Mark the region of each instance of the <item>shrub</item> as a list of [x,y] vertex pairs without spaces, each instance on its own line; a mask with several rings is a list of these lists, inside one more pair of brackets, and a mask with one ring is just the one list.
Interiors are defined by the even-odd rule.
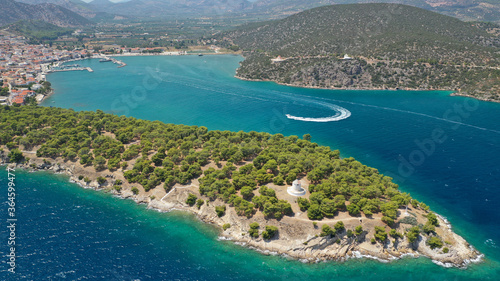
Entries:
[[355,230],[355,234],[358,236],[362,234],[363,230],[362,226],[360,225],[356,227]]
[[384,227],[375,226],[375,238],[383,242],[387,239],[387,234]]
[[253,192],[253,188],[249,186],[244,186],[241,190],[240,192],[244,199],[249,200],[253,197],[254,193]]
[[334,226],[336,232],[338,233],[343,231],[344,229],[345,231],[345,227],[343,222],[342,221],[338,221]]
[[383,216],[381,220],[389,226],[392,226],[394,223],[394,219],[390,217],[386,216]]
[[204,203],[204,200],[200,199],[199,198],[196,202],[196,205],[199,210]]
[[320,205],[320,209],[322,213],[325,217],[332,217],[335,215],[336,209],[334,200],[331,200],[326,198],[324,199],[323,199]]
[[222,206],[216,206],[215,209],[216,212],[218,217],[222,217],[225,213],[226,209],[226,206],[224,205],[220,205]]
[[309,219],[314,220],[319,220],[323,219],[323,215],[320,209],[320,205],[316,204],[311,204],[309,208],[308,207],[308,212],[307,214]]
[[310,205],[310,203],[308,199],[299,197],[297,200],[297,202],[299,206],[300,210],[304,212],[307,211]]
[[187,198],[186,200],[186,204],[190,205],[188,206],[193,206],[196,202],[197,198],[194,194],[190,193]]
[[322,226],[322,230],[320,235],[321,237],[330,236],[334,234],[333,228],[332,230],[331,227],[325,224]]
[[278,228],[275,226],[269,226],[269,225],[265,227],[265,231],[262,232],[262,235],[264,239],[270,239],[274,237],[277,233],[278,232]]
[[250,224],[250,228],[248,232],[249,233],[251,237],[258,238],[259,236],[258,230],[259,226],[260,225],[256,222],[254,222]]
[[100,171],[105,169],[106,160],[103,156],[99,155],[100,156],[96,156],[93,162],[93,164],[96,170]]
[[420,230],[418,226],[414,226],[408,231],[406,235],[410,243],[412,243],[416,241],[420,232]]
[[17,145],[15,145],[17,144],[13,142],[9,142],[7,143],[6,144],[7,148],[10,150],[14,149]]
[[417,208],[419,206],[419,202],[417,200],[413,199],[412,198],[411,203],[414,208]]
[[14,149],[10,151],[8,155],[10,163],[20,163],[23,158],[22,152],[18,149]]
[[273,179],[273,183],[276,185],[284,185],[284,180],[282,176],[280,175],[279,175]]
[[225,223],[222,227],[224,231],[225,231],[231,227],[232,226],[228,223]]
[[351,204],[347,206],[347,209],[350,215],[352,216],[356,216],[360,214],[360,210],[359,206],[358,206],[355,204]]
[[430,213],[426,216],[428,220],[428,223],[434,226],[439,226],[439,222],[435,213]]
[[446,253],[445,254],[449,252],[449,248],[448,247],[444,247],[442,251],[444,252],[442,253]]
[[139,189],[136,187],[132,187],[132,189],[131,190],[133,194],[137,195],[139,193]]
[[428,212],[430,208],[429,209],[429,205],[428,207],[425,203],[420,203],[419,206],[420,204],[420,208],[427,212]]
[[423,231],[428,234],[433,232],[435,231],[435,227],[429,220],[423,227]]
[[408,217],[405,217],[399,221],[400,223],[405,224],[409,224],[415,226],[418,224],[417,219],[415,217],[411,216],[406,216]]
[[105,183],[106,182],[106,178],[105,178],[101,176],[97,178],[97,181],[99,185],[101,185]]
[[441,239],[437,237],[432,237],[428,239],[426,243],[431,249],[440,248],[443,246],[443,243]]
[[394,229],[391,229],[389,233],[389,235],[395,238],[403,238],[403,234],[402,234],[398,232]]
[[163,186],[165,191],[167,192],[167,193],[171,191],[173,187],[172,185],[167,184],[167,182],[165,182]]

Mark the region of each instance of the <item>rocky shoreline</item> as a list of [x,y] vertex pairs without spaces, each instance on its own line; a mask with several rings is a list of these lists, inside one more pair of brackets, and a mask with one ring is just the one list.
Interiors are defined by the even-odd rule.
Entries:
[[[221,232],[219,239],[224,240],[230,240],[239,245],[253,249],[267,255],[280,255],[296,259],[302,262],[343,261],[353,258],[366,258],[387,262],[406,257],[416,257],[424,256],[430,258],[434,263],[446,267],[467,268],[470,264],[482,262],[483,256],[463,239],[452,231],[451,226],[444,218],[438,217],[440,223],[439,232],[442,237],[446,239],[449,252],[445,253],[439,250],[433,250],[425,244],[426,240],[425,236],[420,236],[416,242],[410,243],[405,239],[387,239],[384,244],[371,242],[367,237],[372,235],[373,225],[379,225],[379,220],[364,218],[339,218],[332,220],[322,220],[313,225],[309,219],[304,219],[300,211],[296,211],[294,216],[290,217],[286,216],[280,220],[264,218],[262,214],[257,214],[250,218],[238,216],[234,208],[228,208],[223,216],[219,217],[215,210],[215,206],[222,205],[222,201],[205,202],[199,209],[195,206],[190,206],[185,203],[189,193],[202,198],[198,191],[197,181],[193,182],[188,186],[177,185],[168,193],[162,188],[156,188],[146,193],[142,190],[136,194],[132,190],[133,185],[126,183],[121,172],[111,171],[95,172],[92,167],[85,167],[76,162],[64,161],[58,158],[52,163],[42,158],[33,157],[33,153],[23,153],[28,160],[23,164],[8,163],[7,152],[0,150],[0,164],[34,171],[45,170],[68,175],[71,181],[83,187],[109,192],[125,199],[131,199],[140,204],[146,204],[148,208],[164,212],[175,210],[187,211],[195,215],[203,222],[212,224],[220,228],[226,224],[230,224],[229,228]],[[346,231],[330,236],[320,237],[321,224],[327,224],[331,225],[340,220],[344,222],[347,230],[361,223],[366,230],[359,236],[348,236]],[[273,225],[279,228],[279,236],[268,240],[261,238],[253,238],[248,235],[249,224],[253,222],[259,223],[261,232],[265,225]],[[123,180],[122,188],[118,190],[112,187],[117,180]],[[103,184],[97,183],[97,177],[105,177],[107,181]],[[86,177],[89,182],[85,182],[83,177]]]
[[386,88],[376,87],[372,88],[368,87],[327,87],[313,86],[293,84],[284,83],[269,79],[252,79],[246,78],[236,75],[234,77],[241,80],[245,81],[262,82],[273,82],[277,84],[291,87],[295,87],[313,89],[339,90],[381,90],[396,91],[400,90],[409,91],[452,91],[451,96],[458,96],[467,97],[483,101],[500,103],[500,100],[498,100],[471,95],[464,92],[458,91],[453,91],[449,89],[438,89],[426,90],[410,88]]
[[454,92],[449,96],[458,96],[467,97],[483,101],[490,102],[500,103],[500,100],[497,100],[489,98],[480,97],[468,94],[464,92]]

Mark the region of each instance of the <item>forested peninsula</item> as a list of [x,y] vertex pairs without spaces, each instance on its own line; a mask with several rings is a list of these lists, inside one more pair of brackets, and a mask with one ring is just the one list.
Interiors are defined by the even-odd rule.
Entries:
[[[212,223],[221,228],[221,237],[255,248],[265,253],[279,253],[306,261],[339,260],[355,257],[367,257],[390,260],[405,256],[426,256],[444,266],[466,267],[471,262],[480,261],[482,256],[461,237],[454,233],[447,221],[429,210],[428,206],[399,191],[393,180],[351,158],[341,158],[339,151],[311,142],[310,134],[302,137],[253,132],[210,131],[203,127],[170,124],[96,112],[77,112],[73,110],[33,106],[0,106],[0,163],[34,170],[48,170],[68,174],[72,180],[83,186],[107,191],[163,211],[178,209],[191,212],[206,222]],[[297,179],[306,191],[303,197],[291,196],[286,190]]]
[[468,96],[488,101],[500,102],[500,26],[493,23],[473,22],[464,22],[452,17],[405,5],[372,3],[366,4],[331,5],[305,11],[280,20],[251,24],[216,35],[208,43],[218,44],[233,49],[242,49],[245,59],[237,70],[236,77],[244,79],[273,81],[283,84],[295,86],[334,89],[371,89],[442,90],[453,91],[458,95]]

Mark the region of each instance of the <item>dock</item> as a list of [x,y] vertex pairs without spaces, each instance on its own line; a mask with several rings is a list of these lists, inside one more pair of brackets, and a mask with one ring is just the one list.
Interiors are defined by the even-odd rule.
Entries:
[[82,71],[87,70],[89,72],[95,72],[89,67],[69,67],[71,68],[57,69],[53,69],[47,70],[47,73],[59,72],[72,71]]
[[102,59],[106,61],[110,61],[115,64],[118,64],[118,68],[120,68],[126,66],[127,64],[122,61],[116,59],[111,57],[105,56],[98,56]]
[[111,58],[111,61],[116,64],[118,64],[118,68],[126,66],[126,64],[122,61],[118,60],[114,58]]

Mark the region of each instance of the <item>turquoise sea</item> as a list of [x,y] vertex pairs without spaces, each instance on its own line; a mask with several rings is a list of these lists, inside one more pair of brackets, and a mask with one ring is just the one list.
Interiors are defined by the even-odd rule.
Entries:
[[[241,56],[192,56],[170,57],[121,57],[127,66],[119,69],[113,64],[89,60],[78,62],[81,66],[91,66],[95,72],[67,72],[50,74],[48,78],[57,92],[42,104],[79,110],[101,110],[111,113],[170,123],[205,126],[211,129],[238,131],[262,131],[292,135],[311,134],[313,141],[340,150],[343,157],[353,157],[393,177],[402,190],[427,203],[435,211],[448,219],[456,231],[486,256],[484,261],[465,270],[443,268],[424,258],[415,259],[409,258],[387,264],[364,259],[314,264],[305,264],[282,257],[266,256],[226,241],[217,241],[217,230],[184,213],[159,213],[132,202],[82,188],[68,182],[66,177],[51,174],[16,171],[18,226],[18,274],[9,275],[3,258],[0,280],[329,280],[499,280],[500,275],[500,214],[497,207],[500,201],[500,167],[497,160],[500,155],[500,104],[482,102],[462,97],[450,97],[448,92],[388,91],[337,91],[287,87],[268,82],[241,81],[233,77]],[[0,221],[6,221],[6,170],[0,170]],[[1,241],[7,241],[8,231],[3,226],[0,232]],[[343,120],[328,122],[311,122],[325,117]],[[2,257],[7,253],[6,242],[1,242],[0,249]],[[295,116],[297,120],[287,118],[287,114]]]

